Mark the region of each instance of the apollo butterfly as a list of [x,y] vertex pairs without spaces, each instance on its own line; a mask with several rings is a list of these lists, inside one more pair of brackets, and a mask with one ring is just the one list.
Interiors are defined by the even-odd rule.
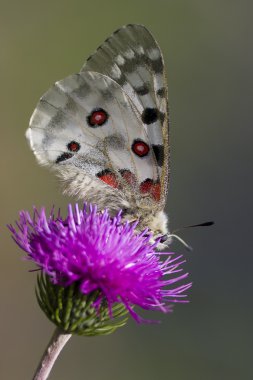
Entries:
[[[164,212],[169,178],[168,109],[167,88],[163,57],[158,44],[152,35],[144,26],[130,24],[117,30],[88,58],[81,71],[55,83],[41,98],[31,118],[29,127],[26,133],[29,143],[39,162],[54,169],[63,181],[65,192],[88,202],[97,204],[100,209],[108,208],[112,216],[122,208],[124,219],[130,221],[138,219],[140,229],[147,227],[153,231],[155,236],[168,234],[167,217]],[[160,248],[165,246],[161,243]]]

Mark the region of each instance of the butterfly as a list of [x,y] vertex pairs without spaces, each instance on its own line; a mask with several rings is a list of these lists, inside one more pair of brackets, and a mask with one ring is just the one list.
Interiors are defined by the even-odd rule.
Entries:
[[[168,220],[164,210],[167,194],[169,174],[169,136],[167,84],[163,57],[158,44],[148,29],[141,25],[129,24],[117,30],[88,58],[81,71],[55,83],[40,99],[32,115],[26,137],[39,163],[53,169],[63,182],[65,193],[90,203],[96,203],[101,211],[106,207],[113,216],[122,208],[124,220],[139,220],[138,229],[149,228],[157,236],[166,236],[164,240],[168,237]],[[160,243],[159,248],[163,248],[167,242]]]

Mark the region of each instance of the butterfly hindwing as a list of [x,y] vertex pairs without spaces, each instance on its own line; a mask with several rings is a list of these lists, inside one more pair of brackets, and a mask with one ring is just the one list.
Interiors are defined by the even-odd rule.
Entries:
[[[120,192],[128,192],[137,202],[149,189],[146,179],[151,179],[155,184],[159,179],[159,175],[155,157],[151,148],[149,139],[140,119],[137,111],[131,100],[118,84],[108,77],[96,72],[84,72],[79,74],[72,75],[58,82],[42,96],[32,116],[28,135],[32,148],[41,164],[48,165],[62,173],[63,177],[72,170],[90,178],[95,177],[100,186],[99,178],[106,184]],[[152,188],[153,201],[158,200],[158,196]]]

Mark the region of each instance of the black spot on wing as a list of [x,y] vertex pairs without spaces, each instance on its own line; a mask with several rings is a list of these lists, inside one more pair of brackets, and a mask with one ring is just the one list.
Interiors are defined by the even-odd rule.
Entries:
[[162,57],[160,57],[154,60],[151,60],[148,56],[144,55],[142,57],[143,63],[144,61],[146,66],[147,65],[154,73],[158,74],[162,74],[164,69],[164,65],[163,62]]
[[165,118],[165,113],[161,112],[156,108],[145,108],[142,114],[142,119],[143,123],[147,124],[147,125],[155,123],[158,119],[163,125]]
[[159,59],[154,60],[150,60],[150,65],[155,73],[160,74],[158,73],[163,73],[163,66],[164,68],[163,62],[161,57],[157,58]]
[[166,97],[166,88],[164,87],[161,88],[157,90],[157,95],[163,98]]
[[126,58],[124,55],[123,57],[125,60],[125,62],[121,65],[120,66],[121,71],[127,74],[129,74],[135,72],[137,67],[141,64],[140,63],[136,57],[130,58]]
[[57,157],[56,162],[57,164],[68,159],[72,158],[73,156],[73,154],[65,152],[66,153],[64,153]]
[[161,145],[152,145],[152,147],[154,154],[155,155],[158,166],[162,167],[163,166],[164,158],[164,147]]
[[149,93],[149,89],[148,85],[144,84],[142,86],[134,88],[135,91],[138,95],[143,96],[148,94]]
[[164,123],[165,117],[165,113],[161,112],[159,112],[159,119],[162,125]]
[[159,114],[159,113],[158,109],[154,108],[145,108],[142,114],[142,120],[144,124],[151,124],[157,121]]

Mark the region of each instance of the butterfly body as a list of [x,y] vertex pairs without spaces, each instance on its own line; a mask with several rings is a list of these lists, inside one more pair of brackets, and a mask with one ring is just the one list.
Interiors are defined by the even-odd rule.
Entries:
[[168,137],[168,113],[167,88],[163,60],[158,44],[148,30],[140,25],[127,25],[117,31],[103,43],[89,59],[79,73],[70,76],[58,82],[42,96],[30,120],[30,125],[26,135],[39,163],[51,167],[60,178],[67,194],[97,205],[101,210],[107,207],[113,216],[122,208],[124,220],[139,220],[139,229],[149,228],[158,236],[168,233],[166,216],[163,210],[165,205],[168,183],[169,150]]

